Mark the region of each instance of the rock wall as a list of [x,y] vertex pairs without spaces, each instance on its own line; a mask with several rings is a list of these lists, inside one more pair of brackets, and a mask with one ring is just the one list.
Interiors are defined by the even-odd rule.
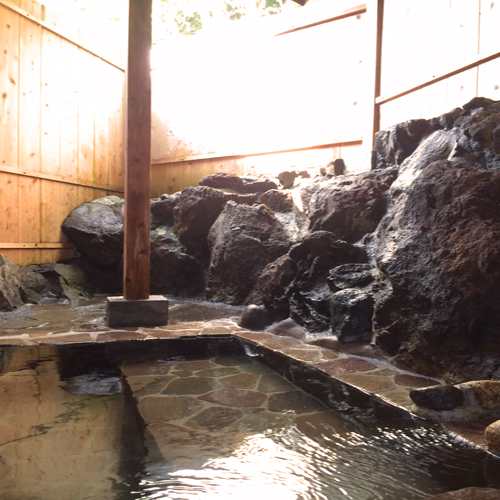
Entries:
[[[496,293],[500,275],[500,103],[479,97],[433,120],[410,120],[377,134],[370,170],[358,175],[343,175],[343,169],[315,168],[303,172],[286,171],[278,179],[242,178],[229,174],[208,176],[198,186],[152,200],[152,240],[151,277],[153,293],[199,297],[234,304],[253,304],[262,307],[274,321],[291,318],[313,334],[334,336],[339,342],[373,341],[410,368],[457,383],[472,379],[500,379],[500,294]],[[62,227],[88,266],[94,266],[98,275],[111,272],[119,283],[123,241],[123,199],[108,197],[80,206],[69,214]],[[103,292],[103,280],[98,284],[94,278],[93,286]],[[17,294],[10,294],[15,307]]]

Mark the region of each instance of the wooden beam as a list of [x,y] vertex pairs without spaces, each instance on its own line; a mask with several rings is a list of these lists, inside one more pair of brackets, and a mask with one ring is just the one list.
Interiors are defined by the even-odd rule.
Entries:
[[121,66],[116,64],[94,52],[90,49],[66,35],[59,30],[45,22],[37,18],[23,9],[6,0],[0,0],[0,4],[23,17],[31,21],[46,30],[54,34],[67,41],[97,58],[107,63],[123,72],[124,70]]
[[350,17],[360,15],[367,12],[367,8],[366,3],[346,10],[336,15],[327,18],[301,25],[279,33],[274,36],[281,36],[287,34],[293,33],[302,30],[307,29],[324,24],[344,19]]
[[151,68],[150,61],[152,26],[152,0],[129,0],[129,26],[126,105],[126,129],[125,208],[124,231],[124,261],[123,284],[125,300],[145,300],[149,298],[150,243],[150,204],[151,150]]
[[32,171],[28,171],[21,169],[2,165],[0,168],[0,172],[27,177],[52,181],[60,183],[73,185],[108,191],[112,191],[118,193],[123,193],[124,191],[122,186],[115,186],[81,181],[77,179],[72,179],[61,176]]
[[172,163],[204,161],[231,160],[237,160],[246,158],[277,154],[289,153],[307,151],[326,149],[331,149],[339,147],[348,147],[361,146],[363,143],[363,139],[355,139],[355,140],[335,142],[335,143],[324,144],[288,149],[259,152],[239,154],[229,154],[225,155],[215,154],[202,154],[194,156],[190,156],[174,160],[158,160],[154,161],[153,166],[158,165],[163,165]]
[[384,17],[384,0],[377,0],[376,41],[375,68],[374,99],[373,123],[372,142],[372,149],[375,143],[375,136],[378,131],[380,131],[380,106],[377,101],[377,99],[381,93],[382,63],[383,35]]
[[479,57],[472,62],[454,70],[450,71],[432,79],[410,88],[387,97],[377,97],[376,102],[379,106],[392,101],[439,82],[456,75],[474,68],[483,64],[487,63],[500,57],[500,51],[485,57]]
[[0,249],[70,249],[74,248],[74,245],[70,243],[24,243],[21,242],[17,243],[0,243]]

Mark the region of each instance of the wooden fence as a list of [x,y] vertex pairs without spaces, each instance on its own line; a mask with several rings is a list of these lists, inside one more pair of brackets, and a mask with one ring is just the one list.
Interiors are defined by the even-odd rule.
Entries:
[[[162,68],[153,71],[153,194],[171,193],[198,182],[200,178],[218,171],[238,174],[267,173],[275,174],[293,167],[301,168],[326,165],[337,157],[343,156],[351,173],[369,163],[369,152],[363,146],[363,135],[371,134],[371,114],[373,110],[373,71],[375,51],[370,48],[375,32],[374,12],[367,12],[367,5],[349,0],[323,2],[293,11],[291,15],[260,20],[247,38],[236,36],[229,44],[227,39],[179,40],[178,46],[169,44],[168,70],[162,75]],[[168,71],[174,67],[178,75],[176,81]],[[202,82],[199,75],[212,75]],[[163,112],[161,98],[166,101]]]
[[72,251],[60,228],[62,222],[69,212],[81,203],[109,194],[123,194],[123,127],[122,122],[124,70],[118,65],[103,58],[55,27],[44,7],[34,1],[20,0],[16,3],[0,0],[0,93],[0,251],[14,262],[22,264],[56,261],[72,255]]
[[[173,50],[168,60],[167,81],[180,83],[172,89],[153,86],[152,196],[179,191],[185,186],[196,185],[201,177],[219,171],[243,174],[306,166],[322,166],[337,157],[344,157],[350,171],[370,169],[369,156],[374,132],[406,119],[434,117],[479,95],[500,100],[500,40],[495,34],[500,21],[500,3],[487,0],[368,0],[361,6],[355,0],[323,1],[317,10],[297,9],[296,19],[274,30],[274,42],[252,57],[268,66],[252,66],[251,82],[264,103],[261,108],[248,104],[250,93],[236,101],[247,61],[222,73],[222,63],[214,71],[213,60],[192,60],[193,74],[173,72],[177,55]],[[34,0],[0,0],[0,223],[0,251],[16,263],[51,262],[73,254],[59,227],[70,210],[86,201],[108,194],[123,194],[123,94],[124,72],[121,63],[98,49],[91,50],[78,30],[63,31],[64,25]],[[285,90],[268,100],[261,86],[279,86]],[[263,116],[257,127],[244,129],[246,116]],[[172,105],[177,102],[188,120],[179,124]],[[214,98],[212,81],[225,84],[225,92]],[[156,101],[161,93],[168,97],[165,116]],[[223,109],[227,107],[219,129],[212,117]],[[273,131],[282,128],[287,131],[281,138],[275,137]],[[195,98],[194,107],[188,112],[182,107]],[[180,99],[183,86],[188,90],[186,99]],[[284,85],[278,74],[288,75]],[[277,15],[268,24],[280,23]]]
[[376,96],[376,114],[380,114],[380,121],[375,127],[382,129],[399,122],[415,118],[431,118],[461,106],[477,95],[500,100],[500,39],[497,34],[500,23],[500,3],[486,0],[377,0],[383,9],[383,22],[381,35],[383,42],[380,48],[381,66],[380,90]]

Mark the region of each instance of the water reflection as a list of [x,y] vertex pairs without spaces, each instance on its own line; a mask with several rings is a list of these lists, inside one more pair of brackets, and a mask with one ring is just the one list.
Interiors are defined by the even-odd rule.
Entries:
[[[7,500],[114,500],[150,499],[189,500],[195,499],[310,500],[414,500],[469,486],[500,487],[500,465],[498,460],[451,437],[437,427],[368,429],[345,419],[317,402],[313,405],[307,396],[253,359],[234,356],[197,360],[159,358],[152,362],[120,360],[125,386],[136,396],[137,405],[122,394],[114,394],[117,369],[106,356],[106,350],[103,346],[83,349],[56,347],[4,350],[0,380],[0,498]],[[148,403],[161,400],[169,411],[159,411]],[[244,383],[245,389],[238,388],[235,383]],[[241,401],[241,391],[248,397]]]
[[[236,450],[229,456],[206,460],[194,458],[178,467],[174,464],[151,464],[141,484],[141,498],[190,500],[201,498],[222,500],[236,498],[241,499],[326,500],[414,500],[472,485],[479,486],[498,486],[498,464],[487,464],[483,455],[476,450],[453,442],[449,436],[431,428],[393,431],[380,429],[372,436],[355,432],[309,437],[295,427],[283,431],[247,436]],[[494,467],[489,480],[485,475],[487,465]]]

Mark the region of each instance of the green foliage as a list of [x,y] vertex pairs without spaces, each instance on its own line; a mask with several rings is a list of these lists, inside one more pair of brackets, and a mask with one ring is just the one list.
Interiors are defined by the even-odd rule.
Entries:
[[203,28],[205,24],[216,18],[221,19],[225,18],[231,21],[235,21],[243,18],[249,15],[273,15],[281,12],[287,0],[254,0],[254,2],[247,0],[161,0],[159,5],[162,5],[161,14],[161,21],[165,28],[167,33],[173,33],[177,32],[184,35],[194,35]]
[[203,27],[201,16],[198,12],[194,12],[191,16],[187,15],[182,11],[178,11],[178,12],[175,18],[175,21],[179,30],[179,33],[185,35],[193,35]]

